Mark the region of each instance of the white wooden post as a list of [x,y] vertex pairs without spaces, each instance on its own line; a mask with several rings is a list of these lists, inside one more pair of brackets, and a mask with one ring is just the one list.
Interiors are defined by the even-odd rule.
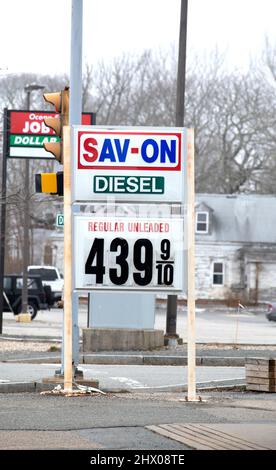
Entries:
[[63,130],[64,180],[64,392],[72,392],[72,383],[73,379],[72,368],[72,219],[71,196],[71,163],[70,140],[70,126],[65,126]]
[[187,299],[187,315],[188,337],[187,343],[188,349],[188,390],[187,401],[197,401],[196,392],[196,354],[195,331],[195,203],[194,160],[194,129],[188,129],[187,136],[188,140],[187,163],[187,204],[188,208],[187,219],[187,242],[188,246],[187,259],[188,286]]

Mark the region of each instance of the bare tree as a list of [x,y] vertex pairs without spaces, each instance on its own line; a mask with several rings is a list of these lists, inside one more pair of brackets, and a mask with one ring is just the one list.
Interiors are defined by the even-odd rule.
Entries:
[[[195,127],[196,171],[196,190],[200,192],[231,193],[244,192],[275,193],[276,161],[276,117],[275,102],[276,80],[276,46],[270,45],[267,40],[263,60],[255,62],[246,73],[240,71],[228,72],[224,64],[224,56],[215,51],[203,60],[195,56],[188,56],[186,88],[185,126]],[[167,51],[152,52],[148,50],[140,55],[122,55],[110,63],[101,62],[95,67],[85,66],[83,80],[83,110],[97,113],[97,123],[107,125],[174,126],[176,90],[176,53],[173,48]],[[21,258],[22,223],[24,190],[22,178],[22,162],[12,159],[8,163],[8,220],[10,237],[9,248],[15,259]],[[0,102],[3,108],[24,109],[26,100],[24,87],[31,83],[45,84],[45,91],[61,90],[68,82],[68,77],[28,74],[20,74],[0,78]],[[58,198],[46,198],[34,193],[34,174],[52,169],[53,161],[31,161],[31,174],[30,201],[32,217],[31,222],[33,229],[52,229]],[[44,103],[41,93],[33,93],[32,108],[37,109],[53,109]],[[0,123],[3,116],[0,112]]]
[[[34,179],[34,174],[43,172],[52,171],[55,165],[54,160],[30,160],[30,186],[27,192],[24,186],[24,163],[21,159],[9,158],[7,162],[7,193],[6,208],[7,216],[6,220],[8,237],[6,237],[6,262],[7,266],[20,266],[22,255],[24,206],[26,197],[28,193],[31,218],[30,237],[34,229],[41,228],[48,230],[54,228],[55,210],[53,203],[54,198],[47,197],[47,207],[45,204],[45,196],[41,195],[35,194]],[[0,101],[3,108],[6,107],[10,109],[26,109],[26,94],[24,90],[25,86],[32,83],[37,83],[45,85],[45,89],[52,90],[62,89],[66,83],[66,78],[62,77],[54,78],[46,76],[39,76],[32,74],[24,74],[20,75],[13,75],[6,77],[2,77],[0,81]],[[32,100],[31,109],[45,109],[44,101],[41,93],[32,93]],[[30,243],[30,251],[32,256],[32,243]],[[53,214],[52,219],[48,214],[49,212]]]
[[268,166],[269,160],[266,143],[267,113],[263,97],[265,92],[262,81],[257,77],[254,68],[246,73],[236,72],[226,72],[223,66],[223,61],[221,57],[215,56],[208,65],[200,63],[194,65],[194,70],[189,71],[187,83],[187,112],[188,124],[196,129],[196,190],[202,192],[233,193],[258,190],[256,182]]
[[175,94],[175,72],[172,68],[170,62],[171,57],[163,55],[155,56],[150,51],[146,51],[140,56],[129,56],[124,55],[114,60],[110,65],[103,62],[99,63],[92,78],[92,84],[91,91],[93,107],[97,114],[97,121],[99,124],[126,125],[171,125],[173,121],[174,103],[174,97],[172,97],[172,89]]

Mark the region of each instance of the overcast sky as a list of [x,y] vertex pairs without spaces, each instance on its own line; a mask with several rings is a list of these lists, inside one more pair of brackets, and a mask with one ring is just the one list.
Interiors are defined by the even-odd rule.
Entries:
[[[180,0],[84,0],[83,45],[84,62],[95,64],[99,59],[111,60],[123,52],[140,52],[146,49],[169,48],[172,43],[178,44],[180,5]],[[0,73],[25,72],[48,73],[69,73],[70,55],[70,38],[71,0],[0,0],[0,69],[8,69]],[[233,68],[248,62],[250,55],[256,56],[260,53],[267,35],[272,43],[276,43],[276,0],[190,0],[188,22],[188,57],[191,50],[199,54],[210,51],[217,45],[222,51],[226,51],[228,63]]]

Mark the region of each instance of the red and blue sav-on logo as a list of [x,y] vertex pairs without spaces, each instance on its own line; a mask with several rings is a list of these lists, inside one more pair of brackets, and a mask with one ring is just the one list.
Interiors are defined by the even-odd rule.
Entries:
[[114,131],[78,131],[78,169],[112,169],[129,170],[133,169],[150,170],[181,171],[182,132],[138,132],[130,131],[126,132]]

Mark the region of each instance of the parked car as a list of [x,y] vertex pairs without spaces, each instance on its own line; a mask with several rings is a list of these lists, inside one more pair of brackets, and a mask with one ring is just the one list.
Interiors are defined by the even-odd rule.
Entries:
[[[38,310],[44,310],[49,308],[52,302],[52,296],[50,287],[46,288],[43,286],[41,278],[39,275],[28,275],[27,285],[28,287],[28,311],[31,315],[32,320],[36,317]],[[15,315],[22,312],[22,294],[23,278],[21,274],[10,274],[4,276],[4,311],[8,311],[12,310]]]
[[269,321],[276,321],[276,302],[273,302],[268,304],[268,314],[267,312],[266,316]]
[[59,302],[62,298],[62,292],[64,283],[63,276],[55,266],[46,266],[33,265],[28,267],[28,273],[32,275],[40,275],[42,280],[43,285],[49,285],[51,288],[53,297],[55,302]]

